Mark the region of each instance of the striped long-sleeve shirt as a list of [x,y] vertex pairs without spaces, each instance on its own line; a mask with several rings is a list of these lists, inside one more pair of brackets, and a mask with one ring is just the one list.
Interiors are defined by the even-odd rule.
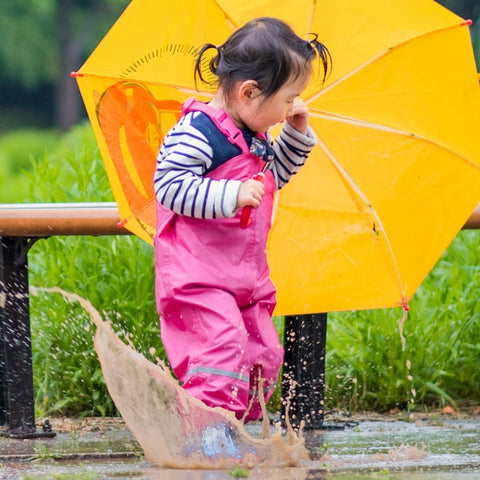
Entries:
[[[242,181],[229,179],[214,180],[205,175],[231,158],[241,153],[239,148],[231,144],[204,113],[196,111],[187,113],[167,135],[159,152],[154,179],[154,186],[157,200],[165,207],[179,214],[200,218],[210,218],[233,217],[236,212],[238,191]],[[285,122],[279,137],[273,145],[274,158],[269,167],[272,171],[276,180],[277,188],[282,188],[303,165],[317,141],[315,134],[309,129],[307,135],[303,135]],[[242,130],[249,146],[254,135],[251,131]]]

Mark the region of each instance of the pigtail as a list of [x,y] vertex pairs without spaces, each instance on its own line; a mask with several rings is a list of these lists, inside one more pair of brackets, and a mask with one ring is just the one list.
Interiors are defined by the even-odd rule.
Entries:
[[249,22],[237,30],[227,39],[223,45],[217,46],[209,42],[197,50],[194,73],[195,86],[198,91],[197,80],[201,81],[205,87],[220,87],[223,95],[228,98],[237,81],[254,80],[265,99],[276,93],[287,81],[294,80],[304,73],[312,73],[312,62],[318,60],[319,66],[318,75],[324,82],[330,73],[332,60],[330,53],[325,45],[319,42],[316,34],[311,34],[305,39],[300,37],[284,22],[278,19],[270,17],[260,17]]
[[326,78],[330,74],[332,67],[332,58],[330,53],[326,46],[322,43],[318,41],[318,35],[314,33],[311,33],[312,39],[306,40],[312,52],[312,53],[316,55],[323,68],[323,77],[322,81],[325,82]]
[[[215,85],[217,81],[216,78],[216,72],[223,55],[222,48],[210,43],[207,43],[201,47],[196,56],[196,60],[194,70],[194,76],[195,86],[197,90],[197,78],[203,83],[209,85]],[[206,52],[211,49],[215,49],[218,53],[210,59],[207,66],[204,56]]]

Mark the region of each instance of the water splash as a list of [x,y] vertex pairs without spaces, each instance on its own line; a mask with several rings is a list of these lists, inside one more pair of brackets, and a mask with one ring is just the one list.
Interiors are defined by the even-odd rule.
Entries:
[[[241,422],[236,419],[233,413],[221,408],[209,408],[183,390],[163,362],[152,363],[130,345],[125,344],[114,332],[109,322],[103,320],[100,314],[89,301],[76,294],[67,292],[57,287],[43,289],[31,288],[33,294],[43,291],[61,294],[66,300],[78,302],[90,316],[96,327],[95,348],[99,358],[108,390],[123,419],[141,446],[148,460],[162,467],[223,469],[239,464],[251,467],[260,464],[277,467],[296,466],[309,459],[302,432],[297,433],[289,426],[285,437],[279,429],[270,434],[268,426],[263,425],[265,438],[260,439],[250,436]],[[213,433],[218,431],[229,433],[223,440],[223,451],[218,455],[210,455],[209,448]],[[264,414],[265,422],[269,419]]]

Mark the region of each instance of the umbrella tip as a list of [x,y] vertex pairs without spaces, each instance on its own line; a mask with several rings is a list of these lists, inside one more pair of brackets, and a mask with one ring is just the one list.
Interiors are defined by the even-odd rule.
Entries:
[[472,19],[468,19],[461,23],[462,26],[466,25],[468,26],[472,25],[473,22]]
[[402,305],[405,312],[408,312],[410,309],[408,302],[408,299],[405,297],[403,297],[402,300]]
[[78,77],[82,77],[83,75],[84,74],[74,71],[73,70],[70,74],[71,77],[73,78]]
[[123,228],[126,223],[127,223],[128,219],[123,219],[121,220],[116,224],[117,228]]

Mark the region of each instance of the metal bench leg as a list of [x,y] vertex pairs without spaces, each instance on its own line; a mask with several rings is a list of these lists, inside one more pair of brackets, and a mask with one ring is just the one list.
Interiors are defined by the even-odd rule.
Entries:
[[305,422],[304,429],[322,429],[324,417],[325,358],[327,322],[327,313],[290,316],[285,316],[284,341],[285,351],[282,384],[282,419],[285,423],[288,402],[288,415],[292,426],[299,428],[301,421]]
[[0,252],[0,382],[1,389],[0,398],[0,424],[8,429],[1,431],[1,435],[17,438],[32,438],[42,436],[53,436],[52,432],[36,432],[34,410],[33,378],[30,323],[29,312],[28,267],[27,256],[28,250],[36,240],[23,237],[2,237]]

